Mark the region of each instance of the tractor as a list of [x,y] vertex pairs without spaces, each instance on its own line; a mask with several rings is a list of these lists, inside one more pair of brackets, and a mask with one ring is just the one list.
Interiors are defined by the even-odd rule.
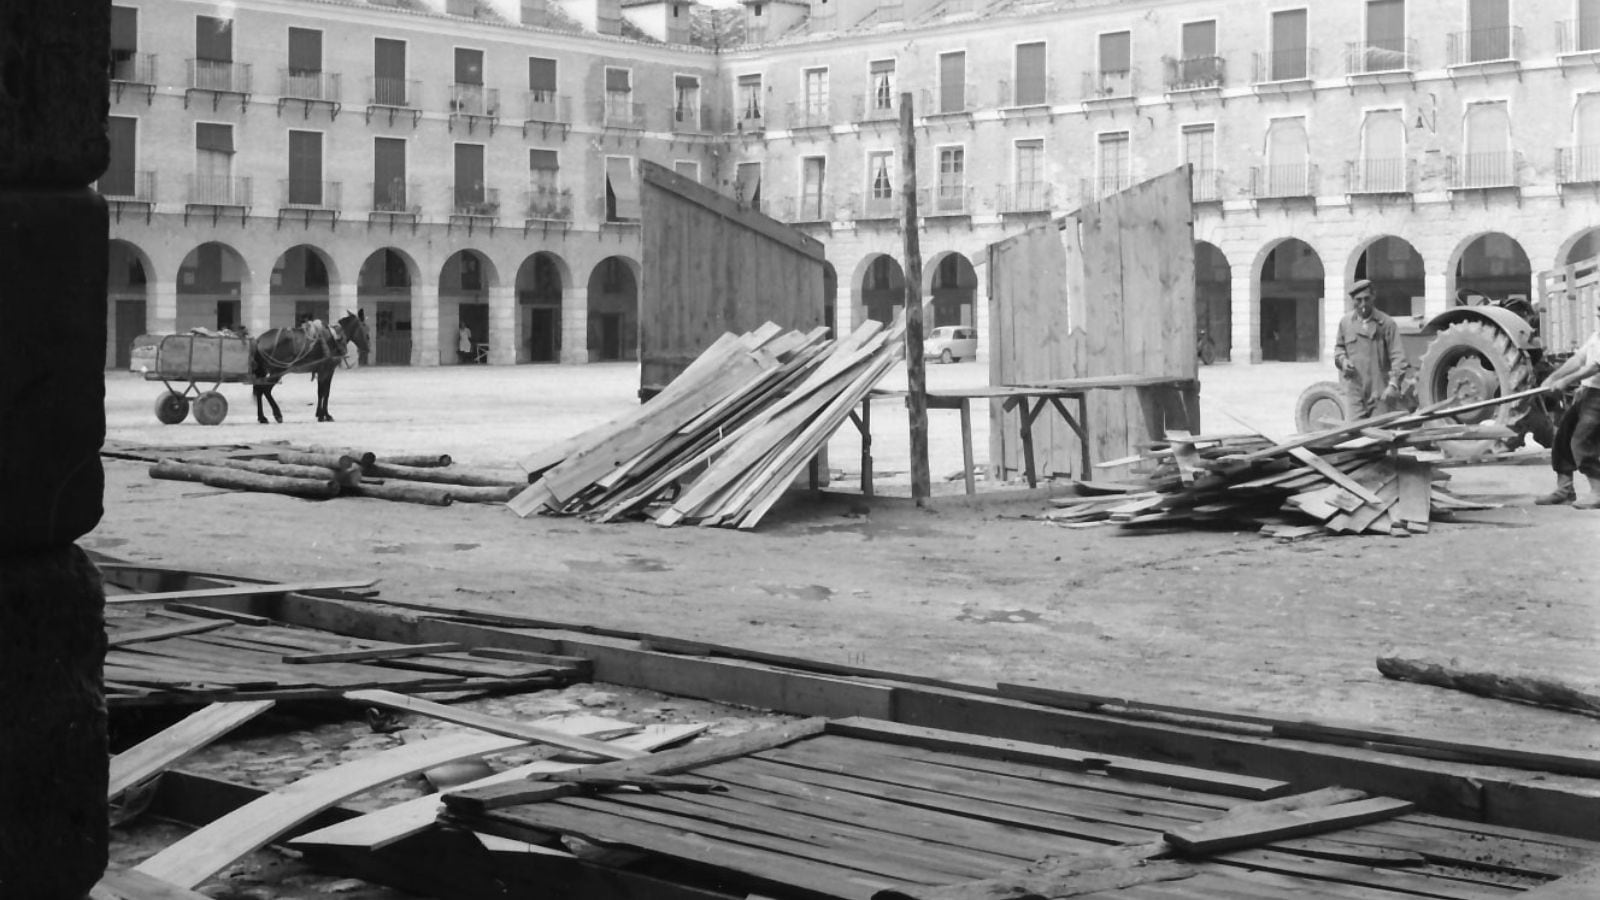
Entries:
[[[1404,405],[1408,410],[1449,399],[1459,405],[1534,388],[1577,349],[1587,336],[1588,312],[1600,296],[1600,260],[1599,256],[1538,275],[1538,305],[1516,295],[1505,299],[1473,298],[1425,321],[1420,316],[1396,319],[1409,368],[1402,384]],[[1513,437],[1496,441],[1446,441],[1439,448],[1452,456],[1475,456],[1497,448],[1516,449],[1528,438],[1549,447],[1561,410],[1560,398],[1540,396],[1472,412],[1456,418],[1463,424],[1500,424],[1512,430]],[[1350,419],[1341,384],[1329,381],[1313,384],[1300,395],[1296,410],[1296,425],[1303,432],[1334,427]]]

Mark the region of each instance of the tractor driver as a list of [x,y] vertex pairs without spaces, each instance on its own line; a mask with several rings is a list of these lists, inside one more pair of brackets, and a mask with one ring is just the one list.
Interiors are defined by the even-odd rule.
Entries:
[[1361,279],[1355,282],[1349,293],[1355,306],[1339,322],[1335,347],[1335,364],[1340,374],[1348,406],[1348,414],[1352,420],[1372,417],[1381,403],[1385,409],[1391,408],[1401,397],[1401,382],[1407,366],[1396,325],[1392,318],[1374,308],[1374,296],[1371,280]]
[[[1560,420],[1551,451],[1551,462],[1557,476],[1557,486],[1553,492],[1535,499],[1538,505],[1570,504],[1579,509],[1600,509],[1600,328],[1597,328],[1577,351],[1543,382],[1542,387],[1548,391],[1561,392],[1574,382],[1580,382],[1580,387]],[[1584,500],[1577,500],[1574,475],[1579,472],[1585,475],[1590,487],[1589,495]]]

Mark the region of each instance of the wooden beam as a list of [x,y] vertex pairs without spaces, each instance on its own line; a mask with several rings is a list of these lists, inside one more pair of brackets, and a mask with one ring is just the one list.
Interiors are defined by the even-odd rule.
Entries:
[[925,367],[923,357],[924,334],[921,297],[922,261],[919,239],[920,225],[917,206],[916,145],[913,93],[900,93],[899,130],[902,146],[900,163],[903,168],[903,213],[902,234],[905,258],[904,285],[905,330],[904,341],[908,391],[907,403],[909,426],[911,492],[915,505],[922,506],[931,493]]
[[523,741],[541,743],[592,754],[607,759],[628,759],[644,756],[644,752],[631,750],[608,743],[575,736],[555,730],[491,716],[380,689],[346,691],[342,696],[352,702],[385,707],[415,713],[477,729],[492,734],[516,738]]
[[1186,855],[1204,855],[1267,844],[1277,840],[1296,838],[1385,820],[1413,810],[1416,806],[1411,802],[1383,797],[1332,805],[1249,815],[1233,815],[1165,832],[1164,839]]
[[106,603],[158,602],[202,600],[229,597],[256,597],[317,591],[344,590],[353,590],[371,587],[377,583],[377,578],[270,584],[247,584],[186,590],[114,595],[106,597]]
[[416,644],[391,647],[357,648],[338,651],[312,652],[283,655],[282,662],[290,664],[305,664],[393,659],[429,654],[463,652],[466,648],[458,642],[437,642],[426,644]]
[[224,620],[184,622],[140,630],[127,630],[107,635],[107,645],[111,648],[166,639],[172,637],[206,632],[232,626],[233,622]]
[[108,800],[114,800],[124,792],[271,708],[275,701],[259,700],[242,702],[222,702],[209,705],[112,758],[110,765],[107,794]]

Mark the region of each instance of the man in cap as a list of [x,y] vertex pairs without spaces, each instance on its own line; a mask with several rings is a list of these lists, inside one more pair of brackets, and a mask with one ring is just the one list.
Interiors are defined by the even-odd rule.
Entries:
[[1374,295],[1370,280],[1360,278],[1349,290],[1354,308],[1340,320],[1335,345],[1335,364],[1340,373],[1352,420],[1373,416],[1380,403],[1387,408],[1400,398],[1401,382],[1407,366],[1395,321],[1374,307]]

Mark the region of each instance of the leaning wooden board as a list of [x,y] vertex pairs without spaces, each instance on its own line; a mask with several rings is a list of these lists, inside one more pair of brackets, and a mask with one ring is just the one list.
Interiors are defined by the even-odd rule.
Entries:
[[[674,782],[716,786],[719,792],[590,790],[571,783],[534,782],[447,793],[448,822],[518,840],[553,832],[644,852],[651,857],[715,871],[727,889],[776,897],[822,896],[868,900],[881,891],[931,895],[928,888],[980,881],[1049,856],[1090,855],[1114,845],[1144,845],[1167,834],[1229,833],[1216,851],[1185,859],[1207,877],[1127,886],[1127,897],[1217,898],[1310,896],[1474,900],[1511,897],[1577,871],[1600,856],[1598,843],[1548,842],[1547,836],[1405,813],[1411,806],[1377,797],[1326,808],[1334,812],[1289,815],[1294,826],[1255,826],[1260,817],[1220,818],[1243,802],[1242,787],[1255,796],[1277,793],[1218,772],[1208,787],[1202,770],[1191,770],[1175,785],[1178,767],[1153,782],[1132,766],[1120,772],[1105,760],[1052,747],[862,720],[845,720],[785,733],[720,754],[707,746],[673,764],[671,755],[592,767],[589,775],[671,775]],[[1118,889],[1105,889],[1094,896],[1121,896]]]

